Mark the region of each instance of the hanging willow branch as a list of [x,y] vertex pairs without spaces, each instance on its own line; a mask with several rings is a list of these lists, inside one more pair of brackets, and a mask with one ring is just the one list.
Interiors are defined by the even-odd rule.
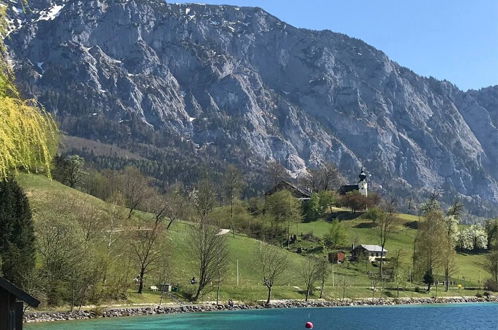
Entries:
[[3,44],[6,28],[6,6],[4,1],[0,1],[0,127],[0,180],[5,178],[11,173],[20,169],[37,172],[43,170],[50,176],[50,167],[53,156],[57,150],[58,140],[58,130],[53,118],[33,101],[21,99],[15,86],[12,71],[6,59],[8,55]]
[[50,165],[57,148],[58,135],[56,126],[51,117],[39,108],[30,104],[30,102],[8,97],[2,97],[0,101],[0,178],[4,178],[13,170],[21,169],[37,171],[44,169],[48,174],[50,171]]

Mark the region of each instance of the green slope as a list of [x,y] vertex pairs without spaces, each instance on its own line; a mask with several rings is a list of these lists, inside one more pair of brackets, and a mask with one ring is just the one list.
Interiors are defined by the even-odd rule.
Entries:
[[[88,207],[104,211],[112,207],[103,201],[44,177],[30,174],[20,174],[18,180],[25,190],[32,206],[35,223],[43,216],[50,214],[55,217],[59,217],[57,203],[72,203],[73,211],[71,216],[84,218]],[[266,291],[259,276],[255,252],[261,243],[254,239],[241,235],[233,236],[229,233],[230,254],[230,264],[228,273],[222,287],[222,299],[234,298],[238,300],[253,301],[265,298]],[[325,287],[326,298],[342,297],[342,278],[347,278],[346,296],[355,297],[394,295],[390,291],[380,293],[369,290],[371,282],[365,274],[363,265],[333,265],[334,273],[328,280]],[[178,222],[172,226],[169,234],[170,244],[170,276],[171,282],[179,284],[182,290],[192,290],[189,279],[196,274],[193,260],[189,255],[185,239],[188,223]],[[298,287],[304,287],[299,275],[304,258],[296,253],[287,252],[289,257],[289,266],[280,283],[274,290],[274,299],[294,298],[304,298]],[[403,250],[405,262],[410,265],[413,242],[417,230],[408,227],[407,223],[417,221],[417,217],[409,215],[400,215],[393,238],[387,242],[386,249],[390,251]],[[459,254],[457,258],[458,270],[454,277],[459,280],[465,277],[466,282],[460,281],[466,286],[477,286],[479,281],[483,281],[489,275],[481,268],[485,255],[469,255]],[[358,218],[342,221],[348,228],[350,241],[356,244],[378,244],[376,231],[369,224],[368,220]],[[323,220],[300,224],[293,226],[293,233],[305,233],[310,232],[320,237],[327,233],[330,224]],[[148,293],[142,297],[131,293],[129,302],[142,302],[158,303],[159,295]],[[405,296],[424,296],[426,293],[417,293],[412,290],[400,293]],[[451,295],[465,294],[455,289],[447,293]],[[237,260],[239,267],[239,286],[236,282]],[[214,300],[214,293],[210,293],[203,299]],[[137,213],[139,217],[150,218],[149,214]],[[413,289],[417,284],[406,283],[406,286]],[[467,291],[467,295],[475,294],[475,291]],[[145,283],[150,286],[155,283]]]

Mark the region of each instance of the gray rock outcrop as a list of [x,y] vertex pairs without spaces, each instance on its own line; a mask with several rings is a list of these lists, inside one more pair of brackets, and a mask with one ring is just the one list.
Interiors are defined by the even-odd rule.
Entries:
[[[329,31],[314,31],[296,28],[257,8],[190,4],[186,5],[168,4],[159,0],[33,0],[23,12],[18,1],[11,0],[18,7],[10,9],[12,30],[6,41],[14,63],[16,75],[24,93],[35,98],[57,117],[67,134],[119,145],[139,153],[141,148],[131,147],[132,143],[152,146],[158,150],[173,149],[199,157],[211,157],[222,162],[234,162],[255,170],[269,160],[277,160],[295,174],[326,162],[334,162],[351,180],[363,166],[371,173],[374,189],[389,194],[407,197],[440,188],[444,189],[447,200],[459,196],[473,212],[482,215],[496,214],[493,208],[498,202],[498,87],[465,92],[448,82],[420,76],[390,60],[384,53],[359,40]],[[172,161],[167,156],[160,161]]]

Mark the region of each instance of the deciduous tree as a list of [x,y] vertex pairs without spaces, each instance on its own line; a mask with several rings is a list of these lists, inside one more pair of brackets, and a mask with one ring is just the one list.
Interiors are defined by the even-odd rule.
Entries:
[[[449,246],[444,242],[447,240],[446,227],[444,221],[444,216],[440,209],[430,209],[425,215],[424,219],[419,224],[414,244],[413,266],[414,270],[419,276],[424,278],[424,284],[426,279],[433,275],[433,272],[437,270],[441,265],[443,250]],[[430,291],[430,284],[428,284],[428,291]]]
[[196,291],[192,298],[193,301],[197,301],[200,296],[204,293],[208,284],[215,280],[221,281],[222,277],[226,271],[229,259],[229,251],[226,236],[220,235],[218,227],[210,224],[205,220],[194,224],[189,228],[188,239],[189,248],[196,263],[198,274],[198,286]]
[[281,190],[267,197],[265,205],[265,209],[267,214],[273,217],[274,221],[278,225],[282,223],[287,223],[287,240],[289,240],[290,234],[290,227],[291,223],[300,222],[302,218],[301,211],[301,206],[299,200],[293,196],[289,191],[285,190]]
[[119,188],[125,199],[125,205],[129,208],[129,212],[128,217],[130,219],[134,211],[138,209],[143,206],[146,200],[154,193],[149,184],[149,180],[135,167],[127,167],[123,170],[122,170],[118,176]]
[[263,283],[266,287],[268,291],[267,296],[266,305],[270,304],[271,296],[273,287],[285,271],[287,267],[288,263],[287,255],[280,249],[272,245],[261,243],[257,251],[261,275],[263,279]]
[[334,249],[346,245],[348,236],[347,231],[343,224],[336,218],[331,224],[328,233],[324,235],[324,242],[325,246],[329,249]]
[[82,183],[83,173],[84,159],[77,155],[71,155],[66,157],[58,156],[54,158],[55,167],[53,173],[53,177],[60,182],[70,187],[74,188]]
[[240,198],[241,193],[244,185],[244,181],[242,176],[238,168],[233,165],[229,165],[226,170],[223,177],[223,193],[225,200],[229,202],[230,208],[230,218],[231,228],[234,235],[235,235],[235,226],[233,222],[233,209],[234,203],[236,199]]
[[266,173],[267,181],[269,186],[274,186],[280,182],[282,181],[286,181],[290,180],[290,176],[284,166],[283,166],[279,163],[275,161],[272,161],[267,164],[266,169]]
[[53,157],[57,149],[58,141],[58,131],[54,121],[34,100],[23,100],[14,83],[14,76],[7,60],[7,53],[3,42],[7,29],[6,12],[7,4],[0,0],[0,47],[0,180],[5,180],[14,170],[23,169],[36,171],[43,170],[49,174]]
[[314,257],[308,257],[301,267],[300,272],[301,277],[305,285],[305,301],[308,301],[309,296],[313,294],[313,291],[316,281],[319,280],[321,267],[320,260]]

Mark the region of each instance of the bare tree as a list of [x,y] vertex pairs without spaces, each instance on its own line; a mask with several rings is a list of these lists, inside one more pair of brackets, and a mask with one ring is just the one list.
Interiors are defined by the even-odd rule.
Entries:
[[444,271],[445,279],[445,292],[449,291],[449,285],[450,277],[456,270],[456,262],[455,264],[456,253],[455,249],[458,238],[459,232],[458,223],[459,225],[459,220],[462,216],[464,212],[464,206],[457,198],[453,203],[448,210],[445,219],[444,218],[446,229],[446,236],[442,242],[442,252],[441,265]]
[[274,186],[277,184],[281,181],[288,181],[290,178],[290,176],[284,166],[283,166],[279,163],[275,161],[272,161],[267,164],[266,171],[267,178],[269,185]]
[[322,167],[310,169],[308,174],[303,178],[302,183],[309,191],[316,192],[332,190],[337,190],[345,181],[344,179],[334,164],[330,163],[326,163]]
[[288,264],[287,256],[284,251],[272,245],[261,243],[257,252],[260,265],[261,269],[261,273],[263,278],[263,283],[266,287],[268,291],[267,299],[266,304],[270,304],[272,289],[277,280],[279,279],[286,269]]
[[123,170],[122,170],[118,178],[120,189],[125,198],[126,205],[129,209],[128,219],[130,219],[134,211],[142,206],[146,200],[150,197],[153,192],[149,185],[149,181],[137,168],[133,167],[127,167]]
[[162,196],[156,195],[149,201],[150,205],[147,210],[154,212],[154,221],[150,227],[143,228],[140,226],[137,228],[131,228],[130,231],[132,240],[131,241],[131,246],[135,257],[139,266],[138,283],[139,283],[138,292],[140,295],[143,290],[144,280],[145,274],[150,270],[151,266],[159,260],[161,256],[161,251],[158,247],[157,241],[162,230],[162,224],[165,217],[166,207],[162,200]]
[[318,260],[318,279],[320,282],[320,293],[319,298],[322,298],[324,290],[325,283],[330,274],[331,270],[329,266],[329,262],[326,257],[323,257]]
[[464,206],[462,202],[459,201],[461,200],[456,199],[450,207],[447,212],[448,217],[449,216],[452,216],[458,219],[460,219],[462,216],[464,212]]
[[313,257],[309,257],[304,263],[305,264],[301,267],[300,274],[305,284],[305,301],[308,301],[309,296],[313,293],[313,289],[316,281],[319,279],[320,265],[320,260]]
[[191,252],[196,262],[198,270],[198,286],[196,291],[192,298],[193,302],[197,300],[205,290],[207,285],[214,280],[220,281],[227,267],[229,258],[229,251],[226,237],[219,234],[219,228],[210,224],[204,220],[192,225],[189,230],[188,241]]
[[457,268],[455,260],[456,258],[455,244],[450,237],[444,237],[441,243],[441,267],[443,268],[445,279],[445,291],[448,292],[449,290],[449,285],[450,277],[456,272]]
[[401,285],[403,285],[406,281],[406,275],[403,262],[402,263],[402,258],[404,254],[402,250],[397,250],[393,253],[392,262],[392,280],[394,283],[396,287],[397,293],[397,297],[399,297],[399,293]]
[[225,199],[229,202],[230,208],[230,222],[232,231],[235,236],[235,226],[233,222],[233,211],[234,201],[239,198],[244,184],[242,176],[239,170],[234,165],[229,165],[227,168],[223,177],[223,190]]
[[350,287],[349,277],[343,275],[341,279],[340,277],[339,284],[342,290],[342,299],[344,300],[346,296],[346,291],[348,287]]
[[392,199],[384,205],[384,209],[377,221],[377,225],[381,250],[381,257],[379,271],[380,276],[380,280],[383,281],[383,266],[384,262],[383,257],[386,243],[390,239],[392,232],[394,228],[396,216],[395,215],[396,207],[396,203],[394,199]]
[[188,200],[184,194],[179,186],[175,186],[170,192],[164,196],[165,214],[169,221],[166,229],[169,230],[172,224],[176,221],[180,219],[188,219],[189,215],[190,206]]
[[194,207],[197,214],[197,219],[199,222],[203,222],[207,220],[209,215],[212,211],[216,204],[217,199],[215,190],[212,183],[209,180],[205,179],[198,184],[196,189],[193,192],[191,197],[193,202]]

